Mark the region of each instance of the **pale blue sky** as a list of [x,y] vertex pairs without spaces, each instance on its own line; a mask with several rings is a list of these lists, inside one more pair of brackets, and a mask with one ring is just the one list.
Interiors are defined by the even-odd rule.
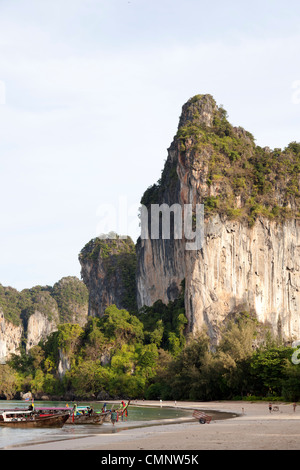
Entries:
[[[159,178],[169,146],[175,134],[182,105],[194,94],[209,93],[227,109],[231,124],[242,126],[252,132],[261,146],[284,147],[292,140],[299,140],[300,114],[300,33],[299,29],[300,5],[298,1],[262,1],[130,0],[0,0],[0,131],[1,164],[0,283],[20,289],[38,284],[52,284],[65,275],[81,275],[77,256],[84,244],[104,230],[102,213],[103,205],[110,205],[124,215],[126,201],[130,212],[128,232],[134,239],[138,233],[138,218],[133,216],[143,191]],[[5,100],[1,99],[5,86]]]

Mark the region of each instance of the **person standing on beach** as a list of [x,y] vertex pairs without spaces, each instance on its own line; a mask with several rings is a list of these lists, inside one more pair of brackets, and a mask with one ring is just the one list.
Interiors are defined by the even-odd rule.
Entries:
[[269,403],[269,411],[271,414],[272,410],[272,403]]
[[293,404],[293,409],[294,413],[296,410],[296,406],[297,406],[295,402]]
[[113,411],[111,411],[111,421],[113,425],[114,426],[117,419],[117,412]]

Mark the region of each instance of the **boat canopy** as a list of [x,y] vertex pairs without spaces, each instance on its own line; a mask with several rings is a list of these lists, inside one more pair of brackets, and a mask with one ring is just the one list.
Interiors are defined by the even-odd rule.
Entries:
[[1,413],[2,417],[4,422],[17,421],[24,420],[32,415],[32,411],[28,410],[20,411],[15,411],[9,410],[11,411],[6,411]]
[[7,411],[2,412],[3,417],[4,416],[9,415],[28,414],[32,414],[34,412],[30,410],[25,410],[21,411],[19,410],[17,411],[9,410]]
[[55,410],[70,411],[71,409],[67,407],[36,407],[36,410]]

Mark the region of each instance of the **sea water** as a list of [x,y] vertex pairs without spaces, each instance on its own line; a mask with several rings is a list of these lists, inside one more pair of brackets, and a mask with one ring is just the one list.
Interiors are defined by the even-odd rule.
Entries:
[[[146,407],[130,405],[128,409],[128,417],[121,420],[114,426],[109,422],[98,425],[84,424],[86,425],[65,425],[61,428],[27,428],[13,428],[0,426],[0,449],[11,448],[20,445],[75,438],[93,434],[100,434],[115,433],[133,426],[140,426],[150,424],[156,420],[187,418],[191,417],[193,411],[174,408],[156,407]],[[21,408],[28,409],[30,402],[18,401],[8,401],[0,400],[0,409],[6,409]],[[65,407],[68,402],[40,401],[34,401],[35,407]],[[91,405],[95,411],[101,411],[104,403],[89,402],[77,402],[78,405]],[[107,402],[106,410],[110,410],[113,404]],[[72,408],[74,403],[69,401],[68,406]],[[114,404],[115,409],[118,409],[118,404]]]

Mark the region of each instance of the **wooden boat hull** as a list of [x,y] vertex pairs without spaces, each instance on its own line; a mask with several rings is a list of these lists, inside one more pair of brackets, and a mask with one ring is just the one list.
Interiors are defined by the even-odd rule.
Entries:
[[77,416],[73,416],[73,414],[70,414],[66,423],[67,424],[75,425],[84,424],[95,424],[100,425],[102,424],[104,420],[104,416],[99,415],[85,416],[87,415]]
[[110,422],[111,420],[111,414],[110,413],[106,413],[104,417],[104,422]]
[[19,428],[41,428],[56,427],[58,428],[63,426],[66,422],[69,417],[69,413],[67,414],[57,414],[49,416],[45,416],[29,418],[23,421],[0,421],[0,426],[6,427]]

